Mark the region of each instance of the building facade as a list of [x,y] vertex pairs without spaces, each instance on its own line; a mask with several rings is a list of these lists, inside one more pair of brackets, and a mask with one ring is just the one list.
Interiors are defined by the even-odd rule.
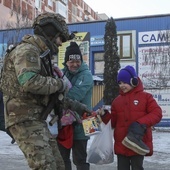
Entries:
[[[120,59],[120,64],[122,68],[127,65],[131,65],[135,67],[139,76],[143,82],[145,90],[149,92],[153,95],[155,99],[161,107],[163,112],[163,118],[159,125],[164,126],[170,126],[170,59],[170,14],[160,15],[146,16],[126,18],[114,19],[117,27],[117,39],[118,52]],[[69,30],[71,32],[78,32],[75,39],[81,46],[84,53],[86,63],[88,64],[93,75],[97,76],[102,78],[104,70],[104,41],[105,27],[107,20],[103,20],[99,21],[84,22],[76,23],[72,23],[68,24]],[[2,30],[0,33],[0,52],[1,60],[2,62],[5,50],[15,40],[14,35],[16,36],[18,30]],[[19,41],[23,35],[29,33],[33,33],[31,28],[26,29],[20,30],[20,33],[18,34],[17,41]],[[64,43],[61,51],[63,51],[59,56],[58,61],[59,66],[61,65],[64,59],[64,50],[66,48],[67,44]],[[103,99],[101,94],[98,103]],[[82,46],[83,43],[86,46]]]
[[[145,90],[149,92],[153,95],[155,99],[161,107],[163,112],[163,118],[159,125],[164,126],[170,126],[170,66],[169,68],[170,60],[170,14],[165,15],[158,15],[137,17],[117,19],[115,21],[117,28],[117,37],[118,39],[117,44],[118,48],[118,52],[120,59],[121,68],[127,65],[131,65],[135,67],[139,76],[143,82]],[[93,74],[102,77],[104,69],[104,42],[105,26],[107,21],[96,21],[96,22],[73,24],[69,24],[69,30],[71,31],[76,30],[80,32],[89,31],[90,33],[90,55],[89,62],[90,68]]]
[[97,12],[96,12],[82,0],[0,0],[0,7],[1,11],[0,22],[0,29],[5,29],[23,27],[27,27],[31,25],[33,19],[39,14],[45,12],[54,12],[59,14],[63,16],[65,19],[67,23],[79,22],[88,21],[99,20],[103,17],[102,16],[100,17]]

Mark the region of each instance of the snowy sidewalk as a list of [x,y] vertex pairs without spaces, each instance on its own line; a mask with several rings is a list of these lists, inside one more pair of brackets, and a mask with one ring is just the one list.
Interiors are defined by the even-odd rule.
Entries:
[[[161,130],[153,131],[154,148],[154,152],[153,156],[149,157],[145,157],[144,166],[145,170],[170,170],[170,143],[170,133],[166,131],[168,130],[162,131],[163,130]],[[22,153],[18,147],[17,144],[11,144],[11,138],[5,133],[1,131],[0,132],[0,169],[3,170],[30,170],[24,157]],[[107,165],[91,165],[91,170],[116,170],[116,155],[114,163]],[[88,148],[89,148],[92,141],[92,139],[89,140]],[[73,165],[73,170],[76,170],[74,166]]]

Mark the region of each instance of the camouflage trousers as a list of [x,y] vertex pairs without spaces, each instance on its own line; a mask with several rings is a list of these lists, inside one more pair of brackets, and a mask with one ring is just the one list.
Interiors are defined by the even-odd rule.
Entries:
[[28,163],[29,167],[33,170],[65,170],[64,163],[62,158],[58,149],[57,143],[55,138],[53,138],[48,129],[47,126],[46,122],[36,121],[29,121],[21,123],[11,126],[9,129],[11,133],[15,139],[19,147],[22,151]]

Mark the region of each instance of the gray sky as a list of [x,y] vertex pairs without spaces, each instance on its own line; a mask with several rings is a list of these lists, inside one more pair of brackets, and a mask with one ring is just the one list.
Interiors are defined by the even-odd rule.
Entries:
[[138,16],[152,15],[159,14],[170,14],[170,0],[127,0],[129,1],[125,0],[84,0],[95,12],[102,13],[106,13],[108,17],[119,18],[129,17]]

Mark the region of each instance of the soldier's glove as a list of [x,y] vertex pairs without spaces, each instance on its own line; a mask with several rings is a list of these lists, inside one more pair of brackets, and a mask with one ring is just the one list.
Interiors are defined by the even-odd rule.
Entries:
[[75,100],[72,100],[68,98],[65,98],[64,103],[64,109],[69,109],[75,111],[80,114],[81,117],[84,113],[84,112],[89,113],[93,112],[89,110],[86,105],[83,104]]
[[68,82],[68,79],[64,79],[58,78],[57,81],[58,79],[59,83],[61,86],[59,90],[59,92],[62,92],[60,93],[64,92],[68,92],[70,85],[67,84],[71,82]]

